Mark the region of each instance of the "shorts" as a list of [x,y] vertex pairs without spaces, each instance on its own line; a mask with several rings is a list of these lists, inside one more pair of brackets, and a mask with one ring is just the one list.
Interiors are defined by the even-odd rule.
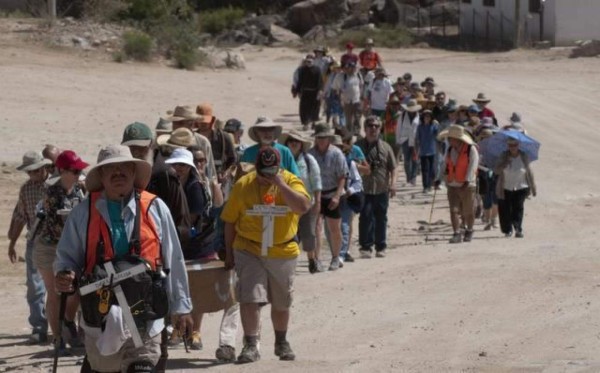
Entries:
[[313,213],[312,209],[300,217],[298,225],[297,237],[302,246],[303,251],[311,252],[315,249],[316,245],[316,229],[317,215]]
[[33,264],[36,269],[43,270],[53,270],[53,264],[56,258],[56,246],[48,244],[43,240],[38,237],[35,239],[32,257]]
[[271,303],[273,309],[278,310],[287,310],[291,307],[293,296],[293,282],[295,277],[295,273],[297,258],[290,259],[286,259],[259,257],[242,250],[234,250],[235,269],[238,277],[238,281],[236,287],[236,295],[238,300],[241,304],[246,303],[255,303],[264,304]]
[[144,361],[149,361],[155,366],[160,358],[161,352],[160,346],[161,340],[161,333],[151,338],[144,340],[144,345],[139,348],[135,347],[131,338],[126,341],[117,353],[106,356],[101,355],[96,346],[97,339],[90,336],[86,332],[85,337],[85,347],[88,361],[92,370],[100,372],[121,372],[126,373],[129,365],[135,362]]
[[464,217],[470,215],[474,214],[475,191],[475,187],[470,186],[466,188],[458,187],[448,187],[447,192],[448,199],[449,203],[450,212],[455,214],[459,214]]
[[331,202],[332,198],[323,198],[322,196],[321,201],[321,214],[325,216],[327,218],[336,219],[340,219],[341,217],[340,207],[339,204],[336,208],[332,210],[328,208],[330,202]]

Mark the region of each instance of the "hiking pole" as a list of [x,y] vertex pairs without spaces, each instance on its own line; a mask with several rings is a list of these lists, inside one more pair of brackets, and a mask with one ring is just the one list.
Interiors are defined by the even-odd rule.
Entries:
[[430,213],[428,225],[426,234],[425,241],[426,243],[428,240],[428,236],[430,232],[431,228],[432,217],[434,209],[435,199],[436,201],[437,188],[434,188],[434,191]]
[[62,343],[62,330],[64,322],[65,316],[67,298],[69,295],[69,293],[62,292],[60,295],[60,300],[58,325],[57,336],[55,339],[54,354],[53,366],[52,373],[57,373],[57,368],[58,360],[60,352],[60,348]]

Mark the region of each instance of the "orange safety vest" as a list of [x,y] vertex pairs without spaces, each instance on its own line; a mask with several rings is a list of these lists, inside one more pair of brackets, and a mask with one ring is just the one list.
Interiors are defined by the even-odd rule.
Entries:
[[469,154],[471,146],[464,143],[459,152],[456,164],[452,163],[451,153],[449,149],[446,159],[447,181],[452,182],[465,183],[467,176],[467,172],[469,165]]
[[[91,274],[96,265],[112,260],[115,254],[112,245],[112,240],[108,226],[100,213],[96,207],[96,203],[101,196],[101,192],[91,192],[89,198],[89,217],[87,231],[86,264],[85,274]],[[137,200],[139,194],[139,207],[136,212],[136,220],[139,213],[139,242],[135,242],[135,237],[130,244],[130,251],[144,259],[152,268],[152,270],[156,270],[156,264],[160,261],[161,255],[161,249],[160,242],[155,223],[149,215],[149,209],[152,203],[157,197],[149,192],[143,191],[135,191]],[[103,258],[98,258],[101,253],[102,249],[104,251]]]

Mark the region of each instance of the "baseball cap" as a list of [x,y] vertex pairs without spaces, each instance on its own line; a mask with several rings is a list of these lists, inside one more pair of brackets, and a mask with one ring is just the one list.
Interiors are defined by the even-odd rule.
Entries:
[[135,122],[130,124],[126,127],[124,131],[121,145],[130,146],[149,146],[153,139],[153,135],[151,130],[146,124],[139,122]]
[[233,118],[228,120],[227,120],[224,126],[224,131],[233,133],[243,129],[243,125],[240,120]]
[[90,165],[83,161],[74,151],[70,150],[65,150],[59,154],[56,160],[55,164],[58,169],[69,170],[76,170],[80,171],[88,167]]
[[279,170],[280,166],[280,153],[274,148],[269,146],[263,148],[258,152],[256,161],[255,168],[258,174],[262,176],[273,176],[277,174]]

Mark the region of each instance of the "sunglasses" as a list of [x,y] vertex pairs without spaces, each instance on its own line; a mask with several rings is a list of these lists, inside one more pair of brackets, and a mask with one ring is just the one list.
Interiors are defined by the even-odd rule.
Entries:
[[371,129],[378,128],[381,126],[374,124],[368,124],[370,125],[366,125],[366,127]]

